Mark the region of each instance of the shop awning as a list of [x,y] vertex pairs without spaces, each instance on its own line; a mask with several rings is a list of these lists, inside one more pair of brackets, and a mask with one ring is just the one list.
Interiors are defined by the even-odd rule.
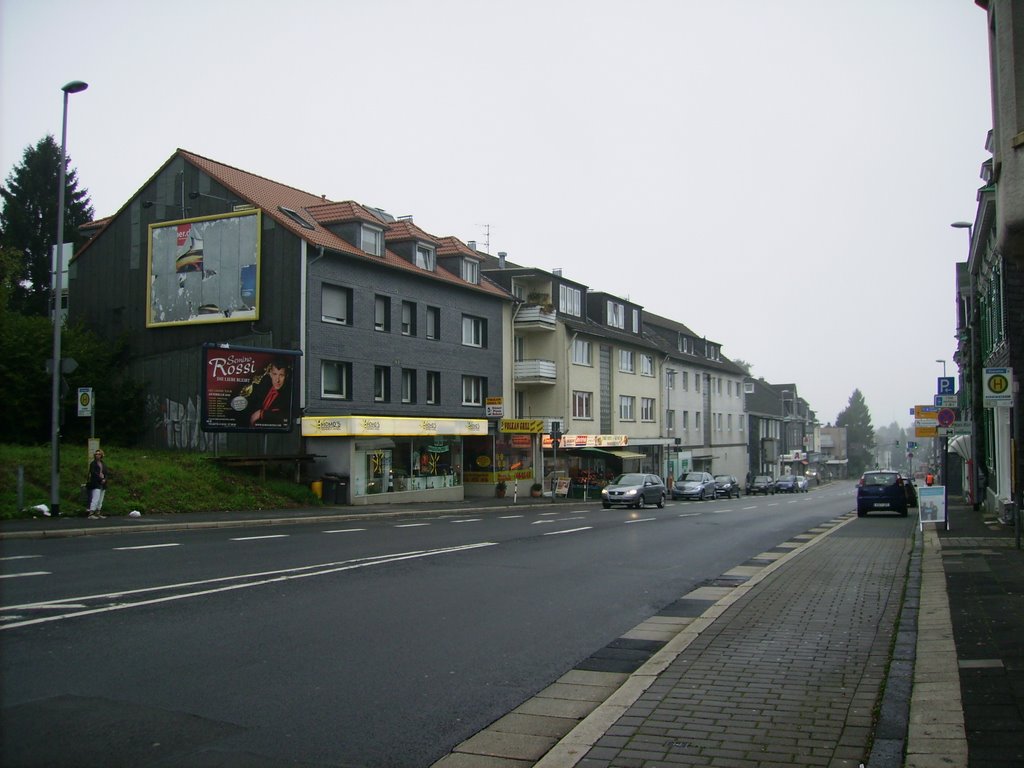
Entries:
[[971,448],[970,435],[957,435],[950,440],[947,448],[947,452],[956,454],[965,460],[971,459]]
[[622,459],[641,459],[645,458],[645,454],[621,450],[614,450],[592,447],[583,447],[585,448],[571,449],[580,453],[599,454],[606,455]]

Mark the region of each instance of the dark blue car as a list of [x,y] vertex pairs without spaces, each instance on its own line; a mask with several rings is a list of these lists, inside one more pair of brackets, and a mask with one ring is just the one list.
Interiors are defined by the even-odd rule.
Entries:
[[794,475],[784,475],[775,481],[775,491],[779,493],[794,493],[799,491],[796,478]]
[[869,511],[878,510],[895,512],[904,517],[908,514],[908,495],[904,479],[898,472],[890,470],[865,472],[859,480],[857,490],[857,516],[864,517]]

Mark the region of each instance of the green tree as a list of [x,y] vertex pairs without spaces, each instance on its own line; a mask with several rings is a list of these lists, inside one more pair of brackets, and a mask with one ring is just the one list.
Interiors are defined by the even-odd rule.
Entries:
[[851,477],[858,475],[874,464],[873,453],[875,442],[874,433],[870,413],[860,389],[855,389],[849,399],[847,407],[839,413],[836,419],[836,425],[847,429],[847,454],[849,462],[848,471]]
[[[60,162],[60,148],[51,135],[47,135],[34,146],[25,148],[21,164],[12,170],[0,192],[2,203],[0,210],[0,246],[20,251],[23,255],[21,267],[13,281],[8,299],[10,307],[22,315],[49,316],[49,299],[52,269],[51,254],[56,238],[58,193]],[[66,157],[64,240],[78,247],[83,243],[78,227],[92,220],[94,212],[86,189],[79,189],[76,169],[70,168],[70,160]]]

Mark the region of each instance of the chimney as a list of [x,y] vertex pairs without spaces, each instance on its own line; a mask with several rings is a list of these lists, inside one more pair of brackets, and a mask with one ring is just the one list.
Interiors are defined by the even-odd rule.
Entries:
[[562,268],[554,268],[551,273],[555,276],[562,276]]
[[506,263],[507,252],[499,251],[497,255],[499,264],[499,269],[505,269]]
[[476,252],[477,248],[476,247],[476,241],[474,240],[469,240],[471,241],[467,241],[467,245],[472,251]]

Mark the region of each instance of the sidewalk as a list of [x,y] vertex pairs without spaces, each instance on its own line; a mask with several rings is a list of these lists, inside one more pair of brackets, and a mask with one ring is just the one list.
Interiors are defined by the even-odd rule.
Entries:
[[1024,671],[1021,648],[1024,631],[1024,554],[1014,548],[1013,531],[987,523],[967,506],[954,505],[949,509],[952,531],[917,530],[915,518],[846,515],[760,555],[680,599],[439,760],[433,768],[667,768],[671,766],[722,766],[726,768],[779,768],[797,766],[832,768],[1006,768],[1024,766]]

